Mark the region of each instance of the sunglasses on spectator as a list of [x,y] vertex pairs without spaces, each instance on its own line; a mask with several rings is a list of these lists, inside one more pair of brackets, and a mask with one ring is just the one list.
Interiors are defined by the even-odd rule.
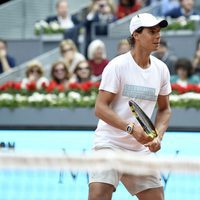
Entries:
[[65,72],[65,69],[63,68],[59,69],[54,69],[55,74],[56,73],[61,72]]
[[73,51],[73,48],[65,48],[67,49],[62,49],[62,53],[67,53],[65,52]]
[[99,4],[99,7],[102,8],[103,8],[109,4]]
[[79,71],[84,70],[90,70],[90,67],[89,66],[85,67],[86,66],[82,67],[77,67],[78,72]]
[[31,68],[30,73],[40,73],[42,72],[38,69],[32,69]]

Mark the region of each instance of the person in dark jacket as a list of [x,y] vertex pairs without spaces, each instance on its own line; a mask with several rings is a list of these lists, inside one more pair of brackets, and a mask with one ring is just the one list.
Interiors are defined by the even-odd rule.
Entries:
[[0,73],[2,73],[8,71],[12,68],[15,67],[16,63],[15,64],[15,59],[7,53],[7,42],[5,40],[1,39],[0,40]]
[[198,12],[194,10],[194,0],[179,0],[180,6],[174,8],[168,11],[165,15],[165,17],[178,18],[184,16],[184,17],[188,18],[193,15],[199,15],[199,13]]
[[67,39],[72,39],[76,44],[78,47],[78,38],[80,33],[80,29],[83,25],[83,22],[80,22],[74,13],[74,15],[70,15],[69,12],[68,2],[65,0],[58,0],[56,4],[56,7],[57,15],[47,17],[45,21],[48,23],[57,22],[60,26],[62,28],[65,30],[64,33],[64,38]]

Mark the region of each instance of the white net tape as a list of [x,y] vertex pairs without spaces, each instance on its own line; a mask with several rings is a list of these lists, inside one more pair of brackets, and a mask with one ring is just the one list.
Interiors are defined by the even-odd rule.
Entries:
[[61,169],[66,170],[89,171],[115,169],[122,172],[132,174],[143,174],[148,173],[152,170],[158,170],[164,172],[166,171],[194,173],[200,173],[200,158],[182,157],[163,157],[159,158],[150,156],[139,156],[132,153],[126,153],[122,152],[112,153],[105,152],[101,153],[81,154],[77,155],[58,155],[36,154],[22,154],[17,154],[12,152],[12,154],[6,153],[0,153],[0,169],[39,169],[57,170]]

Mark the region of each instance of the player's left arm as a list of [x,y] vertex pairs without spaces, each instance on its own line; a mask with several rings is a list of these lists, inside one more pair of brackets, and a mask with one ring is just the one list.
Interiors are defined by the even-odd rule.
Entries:
[[169,99],[169,95],[160,95],[158,96],[157,105],[157,111],[155,121],[155,128],[157,129],[158,133],[158,137],[162,140],[164,134],[168,127],[169,122],[171,115],[171,111]]
[[165,132],[167,129],[171,114],[171,110],[169,100],[169,95],[160,95],[158,96],[157,105],[157,111],[155,121],[155,127],[157,131],[158,135],[153,141],[146,144],[145,146],[147,146],[150,150],[150,151],[154,152],[158,151],[161,147],[161,141]]

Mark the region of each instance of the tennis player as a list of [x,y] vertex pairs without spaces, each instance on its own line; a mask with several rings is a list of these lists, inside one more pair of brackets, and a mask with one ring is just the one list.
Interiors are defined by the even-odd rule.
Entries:
[[[130,51],[111,60],[104,70],[95,108],[96,114],[100,119],[95,134],[93,151],[115,151],[120,150],[129,152],[134,152],[140,155],[153,154],[152,152],[157,152],[161,147],[161,142],[163,135],[167,128],[171,113],[169,101],[169,94],[171,93],[170,78],[168,67],[161,61],[151,55],[151,53],[159,48],[160,40],[160,30],[168,25],[167,20],[159,19],[148,13],[142,13],[133,17],[130,23],[130,29],[132,49]],[[113,193],[116,189],[120,180],[122,182],[131,195],[136,195],[141,200],[164,200],[164,194],[160,174],[157,172],[147,176],[141,176],[139,177],[120,173],[114,170],[95,172],[90,174],[89,195],[89,200],[111,200]],[[128,105],[130,99],[134,100],[146,113],[150,118],[157,102],[157,111],[155,125],[159,136],[153,139],[147,135],[134,117]]]

